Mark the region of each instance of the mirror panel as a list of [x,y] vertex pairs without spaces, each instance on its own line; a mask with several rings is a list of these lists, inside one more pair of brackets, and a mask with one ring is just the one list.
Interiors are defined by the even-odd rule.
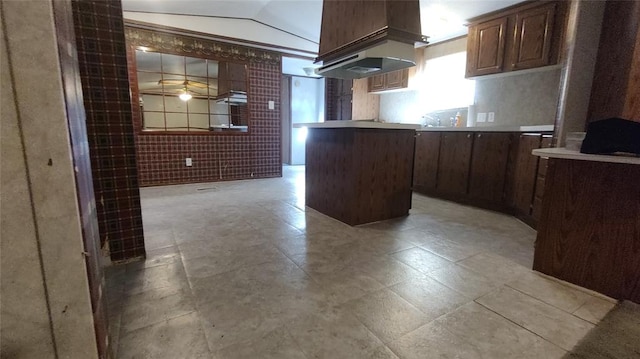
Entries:
[[196,132],[201,133],[206,131],[217,132],[248,132],[249,116],[246,91],[247,87],[246,65],[232,62],[219,62],[214,60],[139,50],[135,50],[136,59],[139,95],[142,118],[142,130],[146,132]]

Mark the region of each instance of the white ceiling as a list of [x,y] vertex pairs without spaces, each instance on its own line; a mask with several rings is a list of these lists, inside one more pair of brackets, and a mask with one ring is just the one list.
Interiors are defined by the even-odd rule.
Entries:
[[[312,57],[317,53],[320,31],[322,8],[322,0],[141,0],[122,0],[125,19],[154,23],[196,31],[243,39],[301,50],[303,55]],[[523,0],[420,0],[422,33],[428,36],[431,44],[467,34],[467,29],[465,25],[467,19],[510,6]],[[300,69],[307,66],[313,66],[311,60],[299,65],[297,61],[291,61],[291,68],[303,75]]]

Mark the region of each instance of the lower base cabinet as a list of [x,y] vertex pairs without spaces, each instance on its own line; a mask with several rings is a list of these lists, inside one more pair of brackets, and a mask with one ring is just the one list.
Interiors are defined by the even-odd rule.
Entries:
[[416,135],[413,181],[413,190],[419,193],[512,214],[535,228],[540,212],[540,207],[544,187],[545,161],[531,154],[533,149],[551,146],[551,133],[473,132],[441,132],[419,131]]

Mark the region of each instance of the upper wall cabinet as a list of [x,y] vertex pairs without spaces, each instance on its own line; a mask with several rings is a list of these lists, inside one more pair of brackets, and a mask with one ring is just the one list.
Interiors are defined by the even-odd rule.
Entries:
[[403,69],[381,74],[372,76],[368,78],[368,92],[379,92],[391,90],[403,89],[408,87],[409,69]]
[[567,3],[558,1],[550,2],[528,2],[524,5],[517,6],[470,20],[467,47],[467,62],[466,77],[472,77],[540,67],[558,63],[566,21]]

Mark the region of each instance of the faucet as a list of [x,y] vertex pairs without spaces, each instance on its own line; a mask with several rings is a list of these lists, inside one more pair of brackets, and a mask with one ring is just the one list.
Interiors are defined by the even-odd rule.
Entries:
[[429,122],[433,123],[435,122],[437,127],[441,126],[441,120],[439,115],[435,115],[435,118],[429,115],[426,114],[421,117],[425,120],[424,121],[423,127],[432,126],[433,126],[433,124],[429,124]]

